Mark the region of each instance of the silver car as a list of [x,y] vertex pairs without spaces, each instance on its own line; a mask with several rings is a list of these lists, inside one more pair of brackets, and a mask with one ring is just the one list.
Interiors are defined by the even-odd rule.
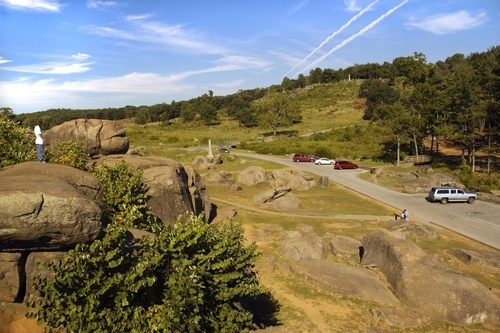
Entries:
[[434,202],[438,201],[442,204],[445,204],[449,202],[466,202],[470,204],[474,203],[477,198],[477,194],[473,192],[466,191],[462,189],[457,187],[445,186],[439,187],[433,187],[426,198],[430,202]]

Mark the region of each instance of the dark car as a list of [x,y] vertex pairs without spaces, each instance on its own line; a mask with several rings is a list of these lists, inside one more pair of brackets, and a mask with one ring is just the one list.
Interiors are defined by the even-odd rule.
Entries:
[[344,160],[340,160],[342,161],[336,161],[334,165],[334,169],[340,169],[338,170],[345,169],[357,169],[358,167],[358,165],[352,162]]
[[224,153],[230,153],[230,151],[226,148],[221,148],[220,147],[219,152]]
[[315,157],[305,154],[295,154],[292,159],[295,162],[313,162],[315,161]]

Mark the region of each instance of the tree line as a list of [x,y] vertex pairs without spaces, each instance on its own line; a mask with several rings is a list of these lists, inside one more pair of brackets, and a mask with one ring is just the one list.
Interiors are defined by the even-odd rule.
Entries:
[[413,153],[417,155],[423,151],[423,139],[431,137],[431,153],[440,151],[438,138],[446,138],[461,148],[463,159],[467,159],[474,172],[477,149],[481,149],[488,154],[488,173],[491,165],[491,154],[499,151],[500,107],[500,47],[494,47],[483,53],[473,53],[467,57],[457,54],[435,64],[427,63],[425,55],[417,52],[412,56],[398,58],[393,61],[393,69],[397,75],[382,79],[373,79],[365,80],[360,87],[359,96],[365,98],[367,106],[364,115],[364,119],[383,124],[391,129],[396,139],[399,159],[399,146],[402,140],[412,142]]
[[[281,83],[267,87],[244,90],[225,96],[215,96],[212,91],[186,101],[156,104],[151,106],[129,106],[114,108],[83,110],[67,109],[53,109],[14,116],[15,120],[26,127],[33,127],[37,119],[42,119],[45,126],[50,127],[78,118],[115,120],[134,118],[137,124],[160,122],[168,124],[175,118],[184,122],[199,121],[208,126],[219,124],[222,115],[236,120],[244,127],[260,126],[273,129],[276,134],[276,128],[290,125],[301,121],[300,104],[294,99],[295,91],[310,85],[334,83],[345,80],[363,80],[358,97],[366,98],[367,107],[363,119],[383,124],[391,128],[399,145],[404,140],[411,140],[414,154],[422,153],[424,137],[432,137],[432,151],[439,151],[437,137],[446,137],[458,143],[466,153],[470,164],[474,166],[479,134],[487,133],[486,144],[479,147],[491,154],[495,149],[493,142],[497,142],[500,119],[500,46],[495,46],[484,52],[473,53],[467,56],[458,53],[435,63],[428,63],[424,54],[415,52],[412,56],[394,58],[393,62],[358,64],[339,70],[315,68],[306,75],[300,74],[296,79],[284,78]],[[12,109],[4,107],[7,112]]]

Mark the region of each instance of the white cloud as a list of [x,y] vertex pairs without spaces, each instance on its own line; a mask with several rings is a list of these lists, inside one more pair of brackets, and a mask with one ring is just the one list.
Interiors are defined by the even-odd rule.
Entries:
[[29,10],[44,11],[59,12],[62,5],[56,0],[0,0],[0,5],[12,8],[18,10]]
[[241,86],[244,82],[244,80],[242,79],[224,83],[212,83],[211,86],[212,86],[223,89],[230,89],[234,90],[237,87]]
[[[162,76],[152,73],[134,73],[123,76],[90,80],[72,81],[62,81],[53,79],[35,80],[25,77],[20,78],[14,81],[0,82],[0,105],[6,105],[13,108],[16,113],[36,111],[57,107],[74,107],[92,102],[88,107],[109,107],[111,102],[125,105],[125,100],[132,101],[138,98],[142,98],[146,95],[156,95],[160,98],[168,94],[181,94],[187,91],[192,91],[197,88],[192,85],[176,82],[175,78]],[[98,101],[99,98],[103,98],[109,102]]]
[[72,55],[71,58],[76,60],[79,61],[85,60],[91,57],[90,55],[81,53],[77,53],[76,55]]
[[415,19],[408,23],[407,26],[414,27],[433,33],[437,35],[442,35],[461,30],[467,30],[481,25],[489,18],[485,12],[481,12],[476,15],[473,15],[466,11],[463,10],[453,13],[433,15],[419,20]]
[[129,15],[125,16],[125,20],[128,21],[139,20],[143,20],[147,19],[152,16],[149,14],[144,14],[140,15]]
[[0,57],[0,64],[8,63],[12,61],[11,60],[3,59],[3,57]]
[[87,33],[101,36],[141,42],[147,42],[159,45],[164,45],[192,52],[207,54],[221,54],[226,52],[226,48],[206,42],[207,38],[188,30],[184,29],[182,25],[169,25],[154,21],[140,20],[130,20],[126,22],[134,23],[122,29],[118,29],[102,26],[89,25],[81,28]]
[[243,56],[237,55],[233,55],[229,56],[225,56],[220,59],[216,62],[225,66],[235,66],[241,69],[262,69],[264,70],[272,65],[272,63],[268,61],[252,57]]
[[311,0],[302,0],[302,1],[294,6],[291,10],[289,14],[289,15],[294,13],[300,9],[308,4]]
[[78,63],[57,63],[49,62],[47,63],[43,63],[30,65],[18,66],[1,67],[0,69],[17,72],[31,73],[38,74],[55,74],[60,75],[65,74],[82,73],[86,72],[91,69],[89,66],[94,62]]
[[104,1],[92,0],[88,0],[87,3],[87,7],[90,8],[94,9],[107,8],[114,7],[118,5],[119,4],[115,1]]
[[355,0],[344,0],[344,3],[346,6],[347,11],[359,11],[360,9],[361,8],[357,5],[357,1]]

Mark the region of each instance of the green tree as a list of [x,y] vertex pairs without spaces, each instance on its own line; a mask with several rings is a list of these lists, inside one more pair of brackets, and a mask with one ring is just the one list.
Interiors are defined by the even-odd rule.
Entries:
[[466,149],[468,153],[468,161],[472,168],[473,173],[475,170],[475,137],[481,122],[485,116],[485,111],[481,106],[481,93],[477,76],[474,71],[473,67],[468,63],[464,62],[455,67],[452,74],[448,77],[447,90],[448,104],[455,129],[454,139],[458,141],[462,148],[462,158],[464,158],[464,153]]
[[411,125],[411,117],[406,109],[399,101],[395,103],[390,105],[386,104],[381,104],[376,107],[374,114],[373,121],[377,122],[391,129],[396,138],[397,154],[396,161],[398,167],[400,163],[400,157],[401,143],[405,136],[408,131],[408,129]]
[[180,110],[180,117],[182,118],[183,122],[189,122],[194,120],[196,116],[196,113],[193,105],[189,102],[184,102],[181,107]]
[[214,104],[213,96],[213,92],[209,90],[209,95],[204,94],[198,102],[197,109],[201,119],[205,125],[209,126],[218,122],[218,114],[216,106]]
[[302,120],[301,109],[300,104],[284,93],[269,93],[258,106],[259,110],[259,125],[264,128],[271,128],[275,136],[278,127],[284,127],[289,126]]
[[36,160],[36,152],[34,148],[34,135],[27,129],[21,127],[18,123],[11,119],[8,112],[3,112],[0,116],[0,168],[28,161]]
[[366,104],[367,106],[364,112],[363,119],[368,120],[373,120],[375,114],[375,110],[379,105],[384,104],[391,105],[398,101],[400,97],[400,93],[386,82],[382,80],[369,79],[371,80],[365,80],[361,85],[359,90],[358,97],[362,98],[366,98]]

